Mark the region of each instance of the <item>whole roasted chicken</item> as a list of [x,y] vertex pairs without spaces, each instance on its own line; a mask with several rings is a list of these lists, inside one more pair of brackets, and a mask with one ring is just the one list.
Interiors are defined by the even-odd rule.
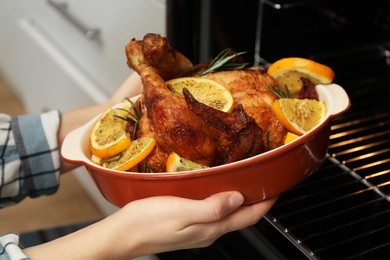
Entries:
[[157,144],[155,150],[146,158],[147,166],[156,172],[165,172],[165,163],[168,156],[171,152],[175,152],[182,157],[206,166],[215,166],[244,159],[263,152],[270,148],[282,145],[286,130],[278,121],[271,110],[271,102],[276,99],[270,88],[277,85],[275,81],[261,69],[252,68],[228,71],[211,72],[201,77],[214,80],[225,86],[232,94],[235,105],[233,112],[226,113],[212,108],[197,101],[188,90],[184,90],[182,95],[171,91],[164,82],[170,79],[185,76],[194,76],[207,67],[207,63],[194,66],[186,57],[169,45],[167,39],[157,34],[148,34],[141,40],[133,39],[125,46],[128,66],[140,75],[143,83],[143,92],[139,102],[143,105],[143,111],[137,132],[137,136],[149,136],[155,138]]

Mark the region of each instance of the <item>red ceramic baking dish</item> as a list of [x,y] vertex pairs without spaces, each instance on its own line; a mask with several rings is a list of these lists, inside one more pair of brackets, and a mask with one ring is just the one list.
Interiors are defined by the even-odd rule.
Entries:
[[328,147],[331,123],[334,118],[346,112],[350,106],[350,100],[343,88],[336,84],[317,85],[316,89],[320,99],[326,103],[327,111],[326,115],[320,124],[308,132],[292,142],[272,150],[247,159],[206,169],[173,173],[146,173],[124,172],[108,169],[95,164],[90,160],[91,154],[89,150],[89,134],[96,118],[79,128],[68,134],[64,141],[61,152],[63,159],[68,162],[85,166],[93,180],[104,197],[113,204],[120,207],[134,200],[153,196],[170,195],[194,199],[202,199],[218,192],[234,190],[242,193],[245,198],[245,204],[251,204],[278,195],[294,186],[312,174],[315,170],[319,168],[325,159]]

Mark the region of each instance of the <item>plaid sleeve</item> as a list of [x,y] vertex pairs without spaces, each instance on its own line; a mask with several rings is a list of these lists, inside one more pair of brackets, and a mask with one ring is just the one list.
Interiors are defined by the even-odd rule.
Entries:
[[29,259],[23,252],[19,244],[19,235],[17,234],[11,233],[6,235],[0,236],[0,259],[5,260],[27,260]]
[[17,203],[27,196],[34,197],[53,194],[57,191],[59,183],[59,177],[60,159],[57,141],[57,133],[60,122],[60,115],[58,111],[53,111],[38,115],[25,115],[12,118],[0,113],[0,208]]

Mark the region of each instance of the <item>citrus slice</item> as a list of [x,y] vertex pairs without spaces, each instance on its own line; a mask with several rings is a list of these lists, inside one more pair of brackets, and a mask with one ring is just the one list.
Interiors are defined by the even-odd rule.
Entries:
[[133,141],[129,147],[125,150],[121,154],[118,159],[108,161],[103,163],[103,167],[121,171],[125,171],[133,167],[147,157],[153,149],[156,143],[154,138],[145,137],[141,137]]
[[166,82],[167,85],[170,90],[177,93],[182,93],[184,88],[188,89],[188,90],[193,96],[197,101],[214,108],[224,112],[229,112],[233,109],[234,101],[232,96],[229,90],[225,87],[219,83],[213,80],[203,78],[191,77],[183,77],[170,80]]
[[286,144],[291,142],[298,138],[299,136],[291,132],[287,132],[284,142],[284,144]]
[[172,152],[168,157],[166,163],[166,171],[169,172],[173,172],[184,171],[200,169],[208,168],[208,167],[194,162],[187,159],[183,158],[174,152]]
[[91,161],[95,163],[95,164],[102,165],[102,158],[99,157],[93,154],[91,156]]
[[329,67],[325,65],[312,60],[303,58],[295,57],[288,58],[284,58],[276,61],[267,69],[267,73],[275,79],[280,89],[284,90],[286,85],[293,98],[298,96],[303,84],[300,77],[309,78],[314,85],[321,84],[327,84],[332,82],[335,75],[333,70]]
[[[93,155],[103,159],[114,156],[130,146],[131,141],[127,134],[125,130],[126,122],[125,120],[116,117],[113,115],[117,115],[117,111],[111,108],[109,108],[98,118],[93,127],[90,134],[90,149]],[[122,113],[123,111],[119,112]]]
[[325,116],[326,108],[325,104],[321,101],[310,99],[300,99],[282,98],[277,100],[272,103],[272,108],[277,118],[281,124],[294,134],[301,135],[305,133],[317,125],[323,118]]

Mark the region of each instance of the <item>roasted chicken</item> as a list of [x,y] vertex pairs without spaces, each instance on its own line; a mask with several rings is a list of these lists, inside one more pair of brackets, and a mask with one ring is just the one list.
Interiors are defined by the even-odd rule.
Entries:
[[194,75],[206,66],[201,65],[195,66],[184,56],[170,46],[166,38],[153,34],[147,34],[143,40],[131,40],[126,46],[127,63],[129,67],[138,73],[141,77],[144,89],[141,98],[145,113],[142,114],[138,131],[138,136],[150,136],[155,138],[157,144],[155,150],[147,157],[147,165],[156,172],[165,171],[165,162],[168,155],[173,151],[185,158],[206,166],[213,166],[241,160],[260,153],[272,148],[282,145],[286,130],[278,121],[271,110],[271,102],[276,99],[270,88],[277,85],[275,81],[261,69],[246,69],[208,73],[204,77],[217,81],[229,89],[233,96],[235,104],[233,112],[229,113],[221,112],[196,101],[189,91],[184,90],[183,95],[170,91],[164,82],[177,77]]

